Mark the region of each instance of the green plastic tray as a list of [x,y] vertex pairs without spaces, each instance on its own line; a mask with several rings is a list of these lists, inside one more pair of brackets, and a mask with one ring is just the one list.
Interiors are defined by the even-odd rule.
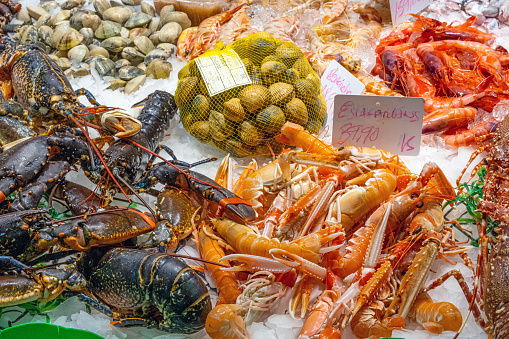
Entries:
[[51,324],[41,323],[28,323],[11,327],[1,331],[0,334],[0,339],[21,339],[26,338],[35,339],[33,338],[42,339],[97,339],[103,338],[102,337],[94,333],[82,330],[69,328]]

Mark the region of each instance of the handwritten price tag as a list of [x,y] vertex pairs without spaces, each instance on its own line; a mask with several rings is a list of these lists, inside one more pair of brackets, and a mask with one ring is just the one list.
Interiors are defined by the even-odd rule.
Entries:
[[424,110],[424,99],[418,98],[374,96],[348,95],[337,95],[335,98],[332,139],[333,143],[343,143],[348,146],[363,146],[380,148],[401,155],[415,156],[419,154]]
[[390,0],[390,5],[393,27],[403,22],[407,21],[407,14],[416,14],[429,5],[433,3],[433,0]]
[[336,61],[333,60],[324,73],[321,78],[322,92],[326,101],[328,109],[328,115],[332,115],[334,111],[334,98],[337,94],[352,95],[361,94],[366,86],[361,82],[347,70]]

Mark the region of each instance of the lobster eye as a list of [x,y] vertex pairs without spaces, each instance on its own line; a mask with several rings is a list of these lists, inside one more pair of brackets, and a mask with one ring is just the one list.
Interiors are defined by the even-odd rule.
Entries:
[[417,193],[413,193],[411,196],[411,199],[415,199],[418,198],[419,195]]
[[418,202],[416,206],[417,208],[421,208],[424,204],[423,201],[419,201],[421,202]]
[[416,234],[420,232],[421,232],[422,228],[420,225],[419,227],[412,232],[415,234]]

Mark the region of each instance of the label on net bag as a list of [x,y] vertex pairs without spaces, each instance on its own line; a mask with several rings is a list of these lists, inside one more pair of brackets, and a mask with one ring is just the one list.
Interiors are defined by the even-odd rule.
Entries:
[[335,97],[334,110],[332,140],[334,144],[340,145],[373,147],[386,150],[399,155],[415,156],[419,154],[425,102],[423,98],[354,95],[338,95]]
[[202,76],[210,96],[213,96],[228,90],[239,86],[252,84],[251,80],[244,65],[236,52],[231,49],[227,49],[216,52],[218,53],[207,56],[202,56],[194,60]]
[[359,95],[364,91],[365,85],[340,64],[336,61],[332,60],[321,78],[322,92],[326,101],[327,107],[327,112],[329,116],[333,114],[334,110],[334,99],[337,94],[354,95]]
[[418,13],[429,5],[433,3],[433,0],[390,0],[391,18],[392,16],[393,27],[403,22],[407,21],[407,14],[416,14]]

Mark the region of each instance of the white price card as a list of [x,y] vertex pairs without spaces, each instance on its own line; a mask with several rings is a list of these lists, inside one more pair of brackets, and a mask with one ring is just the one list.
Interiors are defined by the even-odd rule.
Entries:
[[396,26],[403,22],[408,21],[407,14],[416,14],[428,6],[433,3],[433,0],[390,0],[390,6],[393,26]]
[[244,85],[248,85],[252,83],[250,78],[240,58],[236,52],[230,49],[228,50],[221,51],[221,54],[216,54],[209,56],[202,56],[195,59],[195,62],[198,67],[210,96],[213,96],[233,88]]
[[346,69],[336,61],[332,60],[328,67],[322,76],[321,79],[322,92],[327,104],[327,111],[328,115],[333,114],[334,108],[334,98],[337,94],[352,95],[357,95],[362,93],[365,87],[363,83],[361,82]]
[[337,145],[373,147],[386,150],[399,155],[415,156],[419,155],[425,100],[422,98],[353,95],[337,95],[335,98],[333,123],[332,142]]

